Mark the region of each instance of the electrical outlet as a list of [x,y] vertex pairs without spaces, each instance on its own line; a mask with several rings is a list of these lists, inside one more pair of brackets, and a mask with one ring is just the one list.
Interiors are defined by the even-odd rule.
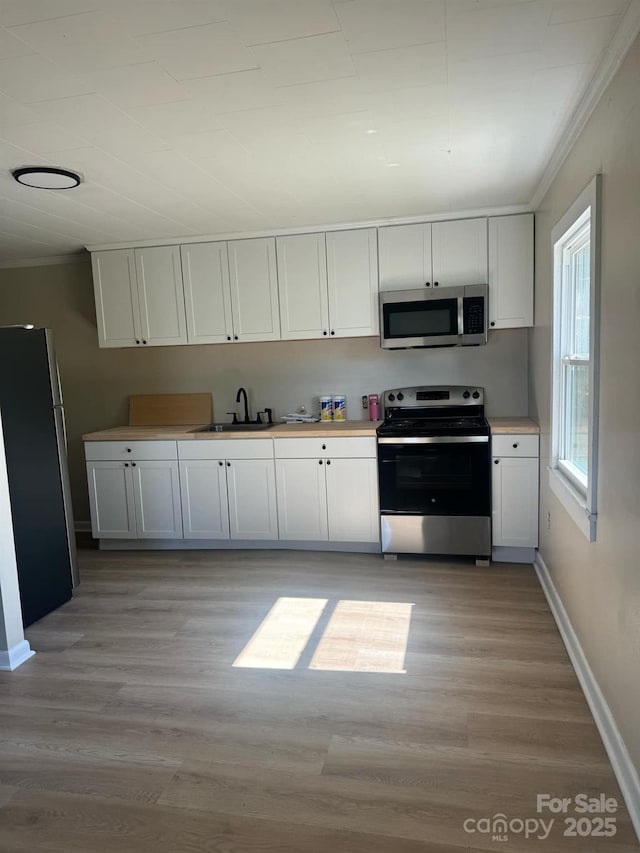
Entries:
[[549,510],[547,513],[547,530],[551,530],[551,513]]
[[368,396],[366,395],[362,395],[362,406],[363,410],[367,410],[368,408]]

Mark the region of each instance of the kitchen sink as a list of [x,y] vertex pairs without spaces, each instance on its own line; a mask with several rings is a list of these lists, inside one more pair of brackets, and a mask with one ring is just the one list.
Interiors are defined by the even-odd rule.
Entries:
[[275,424],[263,423],[213,423],[190,431],[191,433],[208,432],[222,432],[253,431],[264,431],[272,428]]

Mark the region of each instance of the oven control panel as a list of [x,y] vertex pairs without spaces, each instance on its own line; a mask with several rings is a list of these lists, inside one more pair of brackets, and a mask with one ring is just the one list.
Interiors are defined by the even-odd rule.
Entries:
[[484,388],[472,386],[415,386],[388,390],[383,394],[384,407],[405,408],[417,408],[472,405],[484,405]]

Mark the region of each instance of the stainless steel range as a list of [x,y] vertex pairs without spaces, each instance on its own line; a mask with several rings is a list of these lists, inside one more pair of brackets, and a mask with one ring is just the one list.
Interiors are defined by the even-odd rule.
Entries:
[[377,429],[382,550],[387,555],[403,553],[470,555],[483,560],[491,555],[491,504],[490,429],[484,414],[484,388],[462,386],[422,386],[389,390],[384,393],[384,423]]

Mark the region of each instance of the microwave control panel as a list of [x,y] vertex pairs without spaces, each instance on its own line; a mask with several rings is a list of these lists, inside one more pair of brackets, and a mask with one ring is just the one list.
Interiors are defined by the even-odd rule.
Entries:
[[482,334],[485,332],[485,301],[483,297],[465,297],[463,303],[463,330],[465,335]]

